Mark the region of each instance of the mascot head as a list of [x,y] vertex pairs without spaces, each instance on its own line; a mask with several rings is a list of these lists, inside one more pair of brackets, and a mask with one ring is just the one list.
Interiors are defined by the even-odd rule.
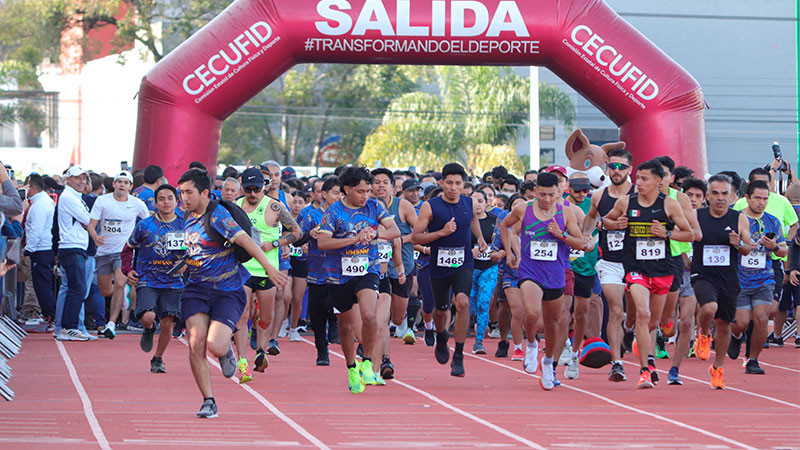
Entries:
[[608,152],[617,148],[625,148],[625,142],[617,142],[604,144],[601,146],[592,145],[587,137],[582,133],[581,129],[576,129],[569,137],[566,143],[565,154],[569,161],[569,166],[567,167],[568,177],[577,172],[584,173],[588,177],[591,184],[597,188],[610,184],[610,181],[605,173],[608,160]]

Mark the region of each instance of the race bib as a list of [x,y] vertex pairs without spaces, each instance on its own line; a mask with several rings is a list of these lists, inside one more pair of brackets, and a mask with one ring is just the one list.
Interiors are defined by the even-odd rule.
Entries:
[[106,219],[103,223],[103,234],[110,235],[117,235],[122,234],[122,221],[115,219]]
[[387,242],[378,242],[379,263],[389,263],[392,258],[392,245]]
[[759,251],[754,251],[747,255],[741,257],[741,263],[742,267],[752,269],[766,269],[766,253]]
[[703,266],[709,267],[714,266],[726,266],[730,265],[730,246],[726,245],[705,245],[703,248]]
[[342,274],[347,276],[356,277],[365,275],[367,272],[369,263],[369,259],[367,255],[358,255],[352,256],[349,255],[341,257],[342,270]]
[[585,256],[585,251],[581,250],[570,248],[570,252],[569,257],[570,261],[573,261],[577,259],[582,258]]
[[465,261],[465,253],[464,248],[439,248],[437,254],[437,264],[439,267],[456,268],[462,266]]
[[665,259],[666,255],[665,248],[665,241],[662,239],[641,239],[636,241],[636,260],[658,260]]
[[[474,259],[481,261],[490,261],[490,249],[488,246],[484,252],[480,252],[476,258]],[[473,248],[479,248],[477,245]]]
[[166,246],[168,251],[181,251],[186,249],[184,238],[184,233],[176,231],[177,232],[169,232],[165,233],[164,238],[166,241]]
[[607,236],[607,243],[609,251],[621,251],[624,247],[624,240],[625,232],[619,230],[617,231],[608,231]]
[[302,247],[296,247],[292,245],[289,245],[290,256],[296,258],[304,256],[303,255],[303,251]]
[[558,245],[556,241],[550,240],[532,240],[530,243],[530,256],[532,260],[547,261],[556,261]]

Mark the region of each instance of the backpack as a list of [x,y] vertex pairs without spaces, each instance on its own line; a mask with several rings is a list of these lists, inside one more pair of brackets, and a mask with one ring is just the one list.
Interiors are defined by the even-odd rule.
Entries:
[[248,236],[252,236],[253,229],[252,224],[246,212],[240,207],[232,202],[224,200],[211,200],[207,208],[203,218],[205,231],[213,241],[227,248],[232,246],[237,260],[241,263],[249,261],[252,257],[244,248],[227,240],[211,226],[210,221],[211,215],[219,205],[224,207],[236,222],[244,231]]

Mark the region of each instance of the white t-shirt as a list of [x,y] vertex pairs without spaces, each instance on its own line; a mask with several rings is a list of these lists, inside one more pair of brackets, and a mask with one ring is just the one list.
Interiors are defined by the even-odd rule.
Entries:
[[105,238],[103,246],[98,246],[96,256],[102,256],[121,252],[125,243],[133,232],[137,217],[144,219],[150,216],[149,210],[144,202],[130,194],[127,201],[121,202],[114,200],[113,193],[99,196],[94,204],[90,215],[91,219],[98,220],[100,227],[99,234]]

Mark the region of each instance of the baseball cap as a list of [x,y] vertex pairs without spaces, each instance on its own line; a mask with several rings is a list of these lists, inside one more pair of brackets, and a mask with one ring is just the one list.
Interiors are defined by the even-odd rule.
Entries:
[[241,175],[241,185],[243,189],[250,187],[264,187],[264,176],[258,168],[252,167],[245,170]]
[[124,170],[120,172],[114,177],[114,181],[116,181],[120,179],[125,179],[129,181],[131,183],[133,183],[133,177],[130,172]]
[[550,173],[556,172],[559,173],[565,177],[567,177],[567,171],[563,166],[557,165],[552,165],[548,167],[547,167],[545,171],[545,172]]
[[414,179],[406,179],[402,184],[402,190],[423,189],[421,185],[418,180]]
[[296,178],[296,172],[294,168],[288,166],[282,169],[281,176],[282,180],[287,180],[292,178]]
[[594,189],[587,178],[574,178],[570,180],[569,179],[570,187],[576,191],[589,190]]
[[75,165],[76,166],[72,166],[67,170],[66,175],[68,177],[76,177],[89,172],[79,166]]

